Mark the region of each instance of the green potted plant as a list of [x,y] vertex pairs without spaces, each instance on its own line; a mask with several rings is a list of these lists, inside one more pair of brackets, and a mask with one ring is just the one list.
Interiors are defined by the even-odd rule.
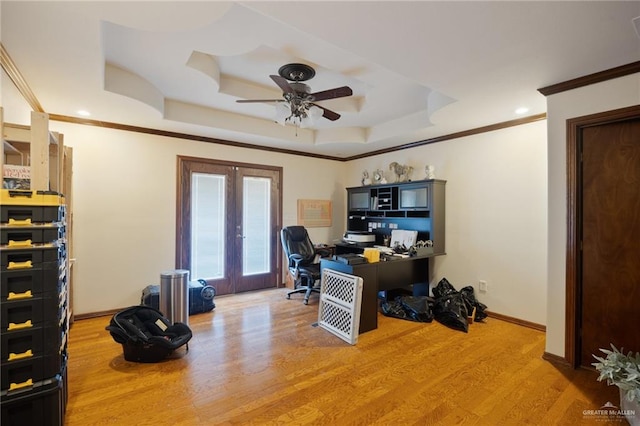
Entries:
[[640,425],[640,353],[636,352],[635,355],[632,351],[625,355],[623,349],[619,350],[611,343],[612,350],[604,349],[600,349],[607,357],[601,357],[593,355],[598,362],[592,364],[600,374],[597,380],[601,381],[606,379],[608,385],[616,385],[620,391],[620,404],[625,416],[631,425],[635,426]]

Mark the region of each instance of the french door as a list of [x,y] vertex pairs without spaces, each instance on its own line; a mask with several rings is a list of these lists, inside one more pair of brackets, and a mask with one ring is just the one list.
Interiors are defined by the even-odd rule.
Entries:
[[216,294],[230,294],[253,290],[275,287],[281,282],[279,270],[280,256],[278,231],[281,227],[281,205],[280,184],[282,169],[278,168],[240,163],[223,162],[207,159],[178,156],[178,194],[176,262],[178,268],[190,270],[190,279],[204,279],[216,288]]

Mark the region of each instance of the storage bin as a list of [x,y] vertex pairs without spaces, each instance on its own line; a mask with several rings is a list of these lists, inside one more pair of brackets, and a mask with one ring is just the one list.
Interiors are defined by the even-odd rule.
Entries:
[[0,222],[9,224],[20,225],[42,223],[63,222],[65,217],[64,198],[59,193],[48,191],[28,191],[2,189],[0,192]]
[[0,334],[1,345],[0,348],[0,357],[2,363],[7,363],[22,359],[60,352],[64,348],[63,344],[66,343],[65,335],[66,331],[66,321],[64,325],[64,330],[61,330],[57,325],[41,326],[22,329],[8,332],[4,332]]
[[0,366],[1,374],[0,389],[12,391],[10,390],[25,388],[30,386],[34,383],[56,376],[61,371],[62,355],[57,348],[54,352],[46,355],[29,357],[12,361],[3,361]]
[[31,387],[10,392],[6,391],[0,392],[0,413],[3,426],[23,426],[27,425],[50,426],[59,426],[64,424],[64,414],[66,403],[66,373],[43,381],[37,382]]
[[68,294],[66,270],[65,211],[64,198],[55,192],[43,191],[18,191],[2,190],[0,197],[0,398],[2,425],[62,425],[66,402],[66,370],[68,319]]
[[64,244],[49,244],[44,246],[13,248],[4,247],[0,249],[0,268],[3,272],[7,271],[29,269],[33,268],[44,262],[57,262],[66,255],[66,250]]
[[54,293],[43,296],[36,296],[26,299],[10,301],[3,301],[0,310],[0,329],[2,332],[47,325],[50,324],[59,324],[61,319],[66,315],[66,304],[61,304],[59,295]]
[[61,274],[58,262],[45,262],[34,268],[3,271],[0,277],[0,299],[3,301],[8,301],[29,298],[51,292],[57,293],[61,290],[60,275]]
[[49,225],[10,226],[8,225],[0,227],[0,245],[5,245],[9,247],[28,247],[35,244],[51,243],[57,241],[63,237],[64,233],[64,226],[57,224],[51,224]]

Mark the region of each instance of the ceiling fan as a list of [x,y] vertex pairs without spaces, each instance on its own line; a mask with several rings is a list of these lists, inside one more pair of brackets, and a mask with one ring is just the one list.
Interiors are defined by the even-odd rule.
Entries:
[[334,121],[340,118],[340,114],[316,104],[315,102],[332,99],[350,96],[353,94],[352,89],[347,86],[340,87],[323,91],[312,93],[310,87],[303,82],[315,77],[315,70],[309,65],[297,63],[290,63],[279,68],[278,75],[270,75],[270,78],[283,90],[283,99],[239,100],[235,102],[242,103],[274,102],[279,103],[280,108],[285,110],[285,114],[291,114],[283,118],[283,124],[287,121],[297,124],[301,123],[303,119],[314,118],[320,115],[325,118]]

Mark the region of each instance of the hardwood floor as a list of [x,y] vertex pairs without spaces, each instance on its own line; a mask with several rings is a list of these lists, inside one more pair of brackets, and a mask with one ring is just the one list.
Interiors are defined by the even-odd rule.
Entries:
[[[306,307],[298,296],[286,301],[284,288],[216,298],[216,309],[210,313],[191,315],[190,322],[193,334],[188,353],[183,346],[164,362],[153,364],[130,363],[124,360],[121,346],[114,342],[105,328],[111,317],[103,317],[76,321],[70,330],[68,376],[69,397],[65,425],[204,425],[229,424],[400,425],[450,425],[459,424],[492,425],[550,425],[607,424],[605,420],[582,412],[601,408],[608,400],[618,406],[618,389],[596,381],[596,372],[561,368],[542,359],[545,336],[542,332],[490,318],[483,323],[474,323],[467,334],[447,328],[438,323],[416,323],[379,316],[378,329],[360,335],[357,345],[351,346],[324,330],[310,325],[317,320],[317,295]],[[626,424],[614,417],[610,424]]]

